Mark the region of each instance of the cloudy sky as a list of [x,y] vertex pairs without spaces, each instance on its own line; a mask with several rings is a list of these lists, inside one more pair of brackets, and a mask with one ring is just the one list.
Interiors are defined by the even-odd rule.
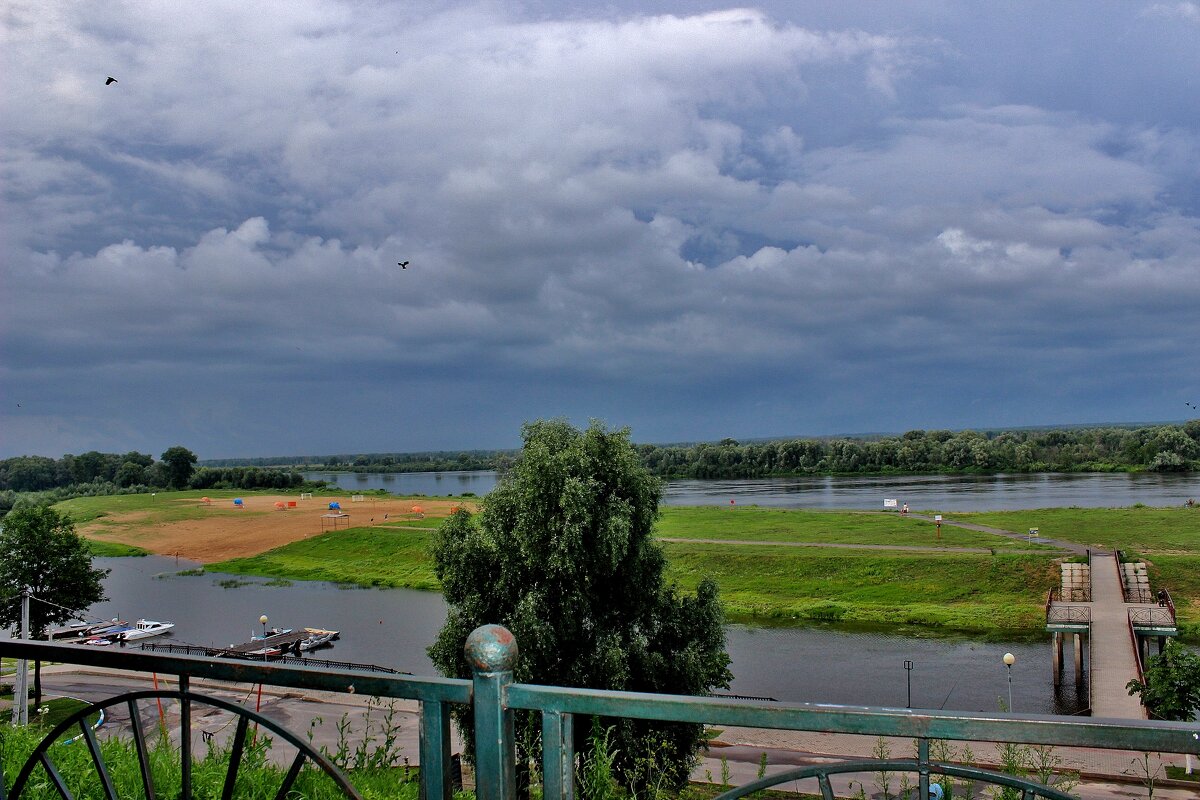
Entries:
[[7,0],[3,14],[0,128],[0,456],[189,446],[203,457],[515,447],[521,422],[541,417],[600,418],[647,442],[945,428],[1183,419],[1200,397],[1200,10],[1198,2],[767,2],[749,9],[712,2],[336,2],[328,0],[90,3]]

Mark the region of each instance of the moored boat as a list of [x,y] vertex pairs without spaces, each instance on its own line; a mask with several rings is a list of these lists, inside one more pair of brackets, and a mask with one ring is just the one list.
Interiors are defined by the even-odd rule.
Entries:
[[149,638],[165,634],[175,627],[175,623],[142,619],[138,619],[132,628],[119,634],[118,638],[125,641]]

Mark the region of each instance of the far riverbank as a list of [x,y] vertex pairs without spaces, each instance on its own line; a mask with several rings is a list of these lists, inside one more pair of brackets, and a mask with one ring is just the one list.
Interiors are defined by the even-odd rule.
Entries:
[[[968,475],[834,476],[729,480],[672,480],[665,482],[664,505],[711,505],[750,504],[779,508],[843,509],[870,510],[882,509],[884,499],[894,499],[915,509],[938,511],[991,511],[1045,508],[1110,508],[1136,505],[1159,506],[1181,505],[1189,498],[1200,500],[1200,474],[1194,473],[1057,473]],[[394,473],[304,472],[306,479],[327,481],[346,491],[384,490],[397,495],[462,496],[484,496],[496,485],[498,474],[491,471]]]

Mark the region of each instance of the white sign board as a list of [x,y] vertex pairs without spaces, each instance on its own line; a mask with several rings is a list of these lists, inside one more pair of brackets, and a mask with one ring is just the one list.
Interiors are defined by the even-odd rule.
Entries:
[[939,515],[935,515],[935,522],[939,522],[938,523],[942,522],[942,515],[938,514]]
[[898,503],[897,499],[884,499],[883,504],[885,508],[897,508]]

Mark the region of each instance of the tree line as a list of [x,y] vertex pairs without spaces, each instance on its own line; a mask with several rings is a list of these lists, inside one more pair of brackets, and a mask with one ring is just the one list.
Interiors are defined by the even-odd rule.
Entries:
[[41,495],[40,500],[53,502],[75,496],[133,493],[165,489],[290,489],[306,485],[305,479],[298,471],[251,466],[229,467],[196,467],[197,456],[185,447],[175,446],[166,450],[157,460],[151,455],[133,451],[121,454],[90,451],[79,455],[67,454],[58,459],[40,456],[21,456],[0,460],[0,514],[12,509],[21,497],[36,493]]
[[1182,471],[1200,470],[1200,419],[1180,425],[1162,425],[1133,428],[1106,427],[988,432],[936,430],[912,430],[899,436],[871,438],[799,439],[742,444],[730,438],[717,443],[672,446],[642,445],[637,447],[645,465],[657,476],[671,478],[744,478],[813,474],[835,474],[1049,472]]
[[[711,479],[828,474],[1051,472],[1182,471],[1200,470],[1200,419],[1183,424],[1136,427],[1086,427],[1046,430],[973,431],[913,430],[897,436],[820,438],[803,438],[742,443],[730,438],[716,443],[672,444],[643,444],[635,446],[644,466],[657,477]],[[508,470],[517,455],[512,451],[472,451],[337,455],[209,461],[206,465],[281,465],[310,470],[323,469],[380,472],[431,472],[465,470]]]

